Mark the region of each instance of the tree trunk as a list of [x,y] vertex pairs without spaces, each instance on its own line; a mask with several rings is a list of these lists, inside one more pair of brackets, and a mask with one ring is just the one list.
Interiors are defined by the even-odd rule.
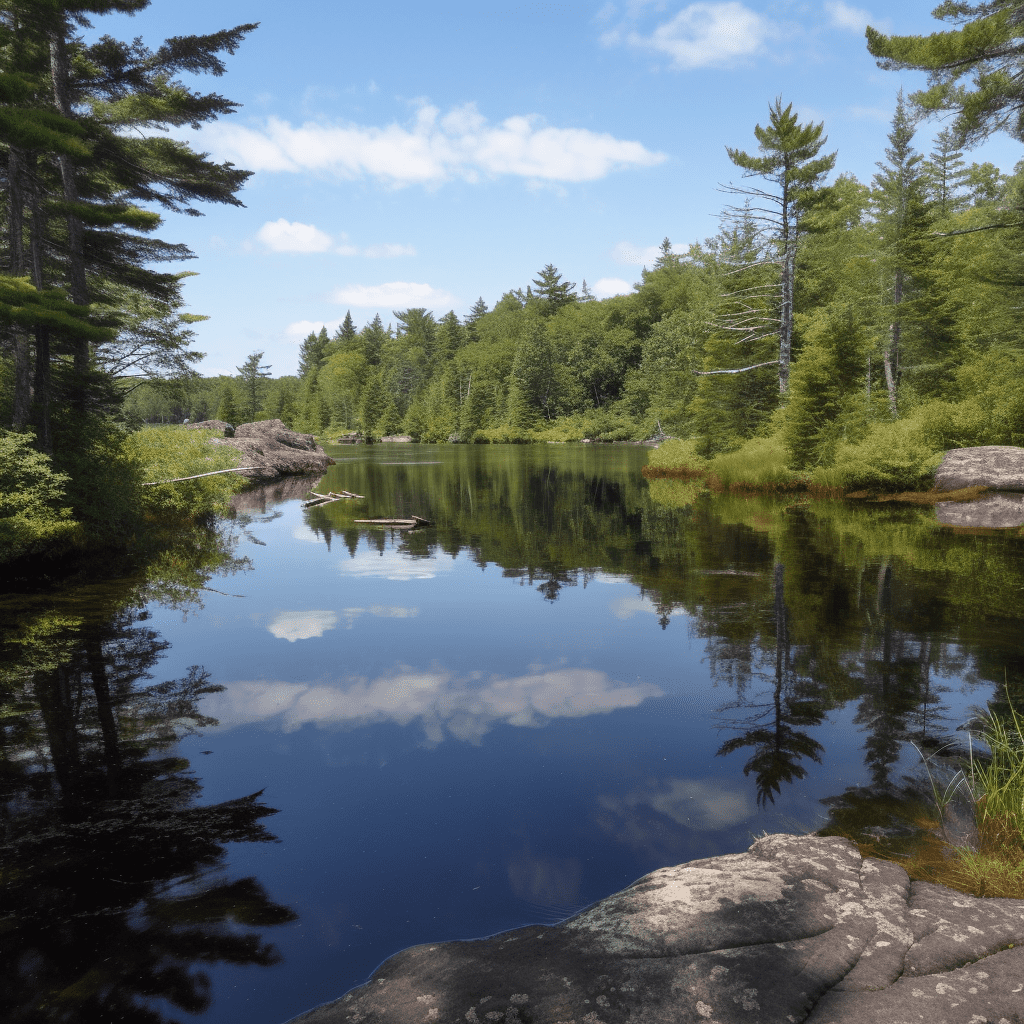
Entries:
[[[72,210],[66,217],[68,236],[68,279],[71,302],[84,307],[89,302],[84,255],[84,233],[81,219]],[[70,93],[71,74],[67,51],[65,26],[50,32],[50,65],[55,104],[60,114],[70,119],[74,117]],[[72,402],[81,410],[85,405],[85,379],[88,373],[90,358],[89,343],[83,337],[72,341],[73,363],[76,382],[73,388]],[[80,201],[74,164],[67,155],[60,155],[58,159],[65,202],[73,205]]]
[[[23,157],[19,150],[12,147],[8,153],[8,215],[10,256],[9,270],[12,277],[22,277],[24,273],[24,242]],[[12,430],[23,431],[29,420],[31,404],[31,354],[28,334],[23,327],[13,326],[12,333],[14,348],[14,384]]]

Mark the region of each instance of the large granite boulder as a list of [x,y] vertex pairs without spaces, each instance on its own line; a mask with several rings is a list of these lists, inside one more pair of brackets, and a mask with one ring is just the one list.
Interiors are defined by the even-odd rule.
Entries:
[[291,431],[279,418],[239,425],[231,438],[211,438],[209,443],[227,445],[240,452],[240,465],[253,468],[244,474],[253,480],[266,481],[285,475],[314,474],[322,475],[334,462],[316,442],[313,435]]
[[1024,491],[1024,448],[1009,446],[982,446],[947,451],[935,475],[935,486],[940,490],[956,490],[969,487],[982,486],[1003,491]]
[[366,984],[338,1000],[296,1017],[293,1024],[414,1024],[509,1024],[625,1024],[775,1024],[1010,1024],[1024,1019],[1024,901],[973,898],[933,884],[912,882],[899,865],[861,856],[853,844],[843,839],[773,835],[757,840],[746,853],[713,858],[658,870],[555,927],[532,926],[478,940],[411,947],[386,961]]

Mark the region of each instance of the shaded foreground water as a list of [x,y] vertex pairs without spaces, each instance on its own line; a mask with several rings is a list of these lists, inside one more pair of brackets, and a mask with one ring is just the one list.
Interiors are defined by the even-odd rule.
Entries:
[[[531,922],[556,921],[664,864],[744,849],[757,833],[835,827],[867,837],[900,834],[899,811],[921,795],[917,752],[950,742],[971,707],[1024,697],[1024,539],[1016,532],[959,532],[937,524],[934,511],[707,497],[686,484],[641,479],[644,449],[583,446],[463,447],[397,446],[334,450],[338,462],[318,489],[351,489],[367,499],[302,510],[306,482],[291,481],[241,496],[238,515],[218,532],[188,534],[125,581],[72,584],[61,593],[0,598],[3,643],[0,676],[0,1019],[12,1021],[202,1021],[276,1024],[361,982],[384,958],[412,943],[479,936]],[[353,519],[414,513],[437,525],[406,533],[356,525]]]

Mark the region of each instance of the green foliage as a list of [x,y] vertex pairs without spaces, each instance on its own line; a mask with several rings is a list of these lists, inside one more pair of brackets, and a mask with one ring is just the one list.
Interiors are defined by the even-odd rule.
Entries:
[[658,469],[688,469],[704,474],[710,461],[698,451],[699,441],[695,439],[681,439],[673,438],[666,441],[657,448],[652,450],[648,459],[648,467]]
[[236,402],[234,385],[229,379],[225,379],[221,384],[220,399],[215,418],[236,426],[242,421]]
[[72,515],[67,495],[68,476],[53,471],[50,458],[33,449],[31,435],[0,431],[0,561],[6,562],[29,555],[57,555],[68,549],[74,542],[80,531]]
[[[130,435],[126,446],[130,458],[139,469],[144,482],[168,480],[208,473],[238,465],[239,452],[227,445],[212,444],[209,431],[174,426],[145,428]],[[198,479],[141,488],[141,505],[146,514],[163,519],[203,519],[226,510],[230,496],[244,486],[245,478],[240,474],[224,473]]]
[[788,468],[789,455],[781,440],[777,437],[761,438],[751,438],[734,452],[720,454],[711,459],[707,467],[707,480],[713,488],[727,490],[740,486],[767,491],[788,489],[803,481]]

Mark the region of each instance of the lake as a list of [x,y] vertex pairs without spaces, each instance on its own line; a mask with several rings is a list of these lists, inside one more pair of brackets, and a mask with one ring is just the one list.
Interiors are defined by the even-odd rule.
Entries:
[[[15,1021],[149,1022],[195,1019],[223,1024],[278,1024],[363,982],[386,957],[413,943],[478,937],[530,923],[554,923],[660,866],[744,849],[762,832],[831,830],[898,841],[926,782],[918,752],[962,742],[970,710],[1024,697],[1024,538],[1018,532],[941,527],[932,509],[711,496],[690,484],[642,479],[646,449],[629,446],[394,446],[329,448],[337,462],[316,489],[347,489],[366,497],[303,510],[301,500],[312,481],[288,480],[240,495],[236,517],[136,561],[127,577],[72,580],[58,592],[4,594],[0,724],[0,1018]],[[360,525],[354,519],[414,514],[434,525],[409,531]]]

